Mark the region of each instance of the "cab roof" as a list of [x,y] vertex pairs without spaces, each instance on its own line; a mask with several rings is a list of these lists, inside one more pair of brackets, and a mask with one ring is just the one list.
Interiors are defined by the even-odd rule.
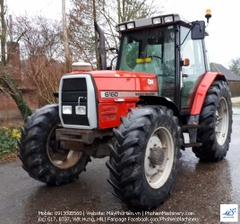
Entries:
[[165,14],[167,15],[163,15],[155,16],[147,18],[135,20],[133,20],[126,22],[121,23],[116,26],[116,30],[119,32],[124,32],[136,29],[138,29],[146,27],[150,27],[167,25],[176,24],[180,24],[184,26],[191,27],[191,22],[188,21],[182,16],[178,14]]

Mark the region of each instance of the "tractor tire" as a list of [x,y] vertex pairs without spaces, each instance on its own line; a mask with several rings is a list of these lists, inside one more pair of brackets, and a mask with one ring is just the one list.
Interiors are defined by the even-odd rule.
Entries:
[[115,141],[110,146],[110,159],[106,164],[110,171],[110,177],[107,181],[114,187],[114,195],[130,206],[139,209],[144,209],[148,210],[156,208],[166,200],[171,191],[176,178],[177,172],[179,166],[180,150],[180,129],[178,125],[178,119],[173,115],[173,111],[164,107],[151,106],[147,107],[140,107],[130,110],[127,116],[121,118],[122,123],[117,129],[113,129]]
[[22,133],[21,137],[18,142],[19,148],[20,148],[19,157],[21,160],[23,169],[26,170],[31,177],[48,185],[55,185],[57,186],[69,183],[75,179],[77,179],[80,173],[85,170],[86,164],[90,161],[89,156],[79,151],[67,150],[60,149],[58,143],[55,139],[55,130],[60,127],[60,122],[58,109],[58,105],[49,105],[37,110],[33,115],[29,117],[26,124],[22,129],[21,133]]
[[232,125],[232,111],[231,94],[228,86],[225,81],[215,81],[208,90],[202,110],[199,119],[199,123],[200,127],[198,130],[197,141],[202,143],[202,146],[198,147],[194,147],[192,150],[199,159],[203,161],[210,161],[214,162],[222,160],[226,155],[229,148],[229,144],[231,139]]

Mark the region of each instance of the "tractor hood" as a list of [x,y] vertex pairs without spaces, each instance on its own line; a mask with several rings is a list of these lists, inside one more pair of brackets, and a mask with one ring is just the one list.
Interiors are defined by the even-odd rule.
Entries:
[[70,74],[78,76],[89,74],[94,81],[97,90],[98,98],[99,102],[104,102],[107,98],[108,102],[110,98],[114,99],[119,98],[117,99],[123,98],[127,100],[129,98],[139,98],[140,95],[148,96],[154,96],[158,94],[158,87],[157,78],[155,74],[149,74],[137,72],[101,70],[102,71],[90,71],[86,72],[75,71]]
[[87,70],[83,71],[81,66],[81,70],[75,71],[65,75],[61,79],[59,90],[59,112],[62,125],[66,128],[89,129],[93,129],[98,127],[102,129],[113,127],[117,127],[120,123],[120,117],[125,116],[128,112],[129,108],[134,108],[140,96],[158,96],[158,84],[156,75],[136,72],[116,71],[105,70],[97,71]]

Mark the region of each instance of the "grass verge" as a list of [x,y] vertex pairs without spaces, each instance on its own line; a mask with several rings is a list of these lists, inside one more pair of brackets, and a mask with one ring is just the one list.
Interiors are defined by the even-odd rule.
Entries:
[[20,130],[19,128],[15,128],[1,127],[0,130],[0,163],[9,162],[16,160],[18,158],[17,155],[19,149],[18,148],[17,141],[21,136]]
[[233,103],[232,106],[235,107],[240,107],[240,102],[236,102],[238,103]]

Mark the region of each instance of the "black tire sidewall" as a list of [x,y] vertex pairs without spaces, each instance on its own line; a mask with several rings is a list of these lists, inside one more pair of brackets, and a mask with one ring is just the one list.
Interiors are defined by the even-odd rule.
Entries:
[[29,175],[35,179],[48,184],[49,185],[59,185],[68,183],[75,179],[77,179],[79,174],[84,170],[86,165],[89,160],[89,156],[83,153],[78,162],[71,167],[64,169],[59,168],[52,163],[47,152],[48,142],[49,135],[60,125],[60,122],[58,109],[58,105],[48,105],[44,107],[39,109],[30,117],[28,119],[27,123],[23,129],[22,136],[19,142],[20,150],[19,156],[23,163],[23,167],[29,174]]
[[[110,170],[110,177],[109,182],[114,188],[115,195],[131,207],[139,209],[154,209],[166,200],[170,193],[174,184],[179,166],[180,150],[180,129],[178,125],[178,119],[173,114],[172,110],[165,108],[167,107],[151,106],[139,106],[139,107],[131,110],[126,118],[122,119],[122,123],[115,131],[114,129],[115,140],[110,149],[110,159],[107,165]],[[174,147],[174,159],[171,171],[167,180],[160,188],[156,189],[150,186],[145,175],[144,161],[147,145],[150,137],[158,127],[164,127],[171,133]]]
[[[200,127],[198,131],[197,138],[198,142],[202,142],[202,146],[200,147],[193,148],[193,152],[195,153],[197,157],[203,160],[212,161],[216,161],[220,160],[225,157],[227,152],[229,148],[229,144],[231,139],[232,125],[232,112],[231,95],[227,83],[223,81],[215,81],[210,88],[206,96],[206,97],[199,120]],[[226,139],[224,144],[220,145],[217,139],[215,128],[216,126],[216,116],[217,108],[221,99],[222,97],[226,100],[228,108],[228,113],[229,125]]]

